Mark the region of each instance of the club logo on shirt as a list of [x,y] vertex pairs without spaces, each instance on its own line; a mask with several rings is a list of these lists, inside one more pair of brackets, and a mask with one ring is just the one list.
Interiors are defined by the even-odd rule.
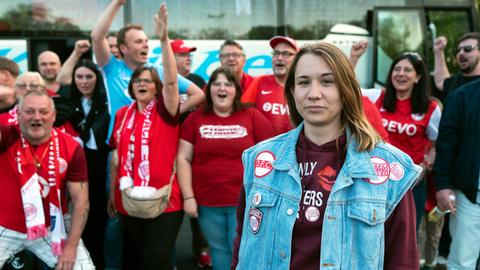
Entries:
[[425,118],[425,114],[411,114],[411,118],[416,121],[420,121],[424,119]]
[[377,176],[377,179],[368,179],[369,182],[373,184],[381,184],[383,183],[389,178],[390,174],[390,169],[389,165],[384,159],[377,157],[371,157],[371,161],[373,165],[373,168]]
[[309,206],[305,211],[305,218],[310,222],[314,222],[318,220],[320,216],[320,213],[318,208],[314,206]]
[[262,108],[264,112],[269,112],[274,115],[288,115],[289,113],[288,109],[288,105],[284,104],[276,103],[265,102],[262,107]]
[[249,224],[251,229],[254,234],[257,234],[260,228],[262,222],[263,216],[263,212],[260,210],[256,208],[250,208],[249,213]]
[[36,216],[37,214],[37,210],[36,206],[30,203],[27,203],[23,205],[24,210],[26,219],[28,222],[33,220]]
[[268,151],[263,151],[259,153],[255,159],[254,164],[254,173],[257,178],[265,177],[267,175],[273,170],[271,163],[272,162],[276,159],[272,152]]
[[247,130],[245,127],[238,125],[203,125],[199,127],[199,132],[202,138],[209,139],[234,139],[246,137],[248,135]]
[[335,182],[337,173],[335,169],[334,169],[330,166],[326,166],[326,167],[320,170],[317,174],[318,181],[322,188],[327,191],[331,191],[332,187]]
[[59,170],[60,174],[64,174],[62,173],[66,172],[68,165],[66,161],[62,158],[60,156],[59,161]]
[[389,179],[396,181],[397,181],[401,180],[404,176],[404,169],[402,165],[396,162],[392,162],[390,165],[390,170]]

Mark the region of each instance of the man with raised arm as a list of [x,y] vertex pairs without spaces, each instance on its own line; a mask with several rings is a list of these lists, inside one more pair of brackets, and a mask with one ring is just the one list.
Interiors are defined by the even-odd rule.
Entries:
[[[147,64],[149,48],[148,45],[148,38],[140,25],[127,25],[118,31],[117,44],[123,59],[117,59],[112,55],[106,38],[110,27],[115,16],[119,10],[126,2],[126,0],[113,0],[103,13],[102,13],[91,34],[93,50],[97,63],[103,70],[105,76],[110,109],[110,114],[113,116],[120,107],[131,104],[132,101],[128,93],[127,88],[133,71],[138,67]],[[178,84],[180,93],[187,93],[189,97],[186,102],[180,104],[180,114],[199,104],[203,101],[204,97],[203,91],[193,83],[178,74]],[[163,68],[158,62],[153,64],[163,81]],[[113,126],[113,120],[110,125],[110,132]]]

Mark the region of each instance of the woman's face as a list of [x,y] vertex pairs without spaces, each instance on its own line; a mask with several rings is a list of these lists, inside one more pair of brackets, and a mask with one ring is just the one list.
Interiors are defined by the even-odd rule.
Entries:
[[210,92],[213,104],[213,108],[216,113],[225,114],[229,114],[232,110],[236,91],[234,83],[227,80],[226,76],[224,74],[220,73],[210,86]]
[[144,70],[139,76],[134,79],[133,80],[133,91],[136,101],[145,104],[147,104],[154,99],[157,93],[155,82],[153,81],[153,77],[150,70]]
[[80,67],[75,70],[75,83],[80,92],[84,97],[91,98],[92,96],[94,91],[97,78],[95,73],[90,69],[85,67]]
[[392,83],[397,92],[407,93],[411,94],[415,83],[417,83],[420,79],[420,77],[415,70],[411,62],[407,59],[401,60],[394,66],[391,77]]
[[304,54],[299,60],[295,72],[295,82],[293,96],[295,100],[296,107],[299,113],[305,121],[305,125],[318,126],[329,126],[341,124],[341,111],[343,106],[334,73],[328,64],[322,57],[312,54]]

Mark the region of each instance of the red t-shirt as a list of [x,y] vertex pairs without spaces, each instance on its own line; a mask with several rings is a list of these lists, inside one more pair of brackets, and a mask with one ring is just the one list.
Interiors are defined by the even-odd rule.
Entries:
[[181,128],[181,134],[180,138],[192,144],[193,148],[192,171],[192,184],[196,200],[199,205],[210,206],[236,206],[238,202],[238,197],[243,180],[243,168],[241,157],[244,150],[263,140],[273,136],[271,125],[265,117],[256,109],[250,108],[241,110],[228,117],[219,117],[212,113],[205,113],[203,109],[199,109],[188,116]]
[[421,115],[412,113],[411,98],[401,100],[397,100],[395,112],[391,113],[387,111],[383,108],[383,103],[384,93],[383,91],[375,103],[379,110],[382,117],[383,124],[389,135],[389,139],[390,143],[409,155],[416,164],[421,163],[430,145],[429,140],[435,141],[438,134],[438,124],[441,114],[441,110],[437,103],[432,100],[429,105],[427,112]]
[[[160,97],[153,110],[159,117],[152,117],[152,124],[150,128],[149,148],[150,176],[150,185],[156,188],[160,188],[169,183],[176,154],[178,145],[178,115],[174,117],[169,114],[164,105],[163,101]],[[172,189],[168,207],[163,212],[172,212],[182,210],[183,204],[181,194],[177,179],[175,178],[172,184]],[[112,135],[110,140],[110,144],[113,148],[117,148],[116,142],[117,138],[117,132],[121,125],[128,106],[124,106],[116,113],[115,122]],[[115,199],[116,209],[121,213],[127,215],[127,211],[123,208],[119,186],[121,164],[118,165],[117,176],[115,186]],[[134,135],[136,139],[140,140],[145,116],[136,110],[134,131]],[[137,169],[140,162],[141,151],[140,147],[135,147],[132,173],[137,173]],[[127,125],[128,120],[127,118],[123,126]]]
[[284,87],[277,83],[274,75],[263,75],[265,76],[258,77],[252,82],[250,86],[243,94],[241,100],[244,103],[249,103],[254,104],[257,109],[270,121],[274,129],[275,135],[287,132],[293,128],[291,121],[290,122],[288,107],[285,97],[284,91]]
[[380,114],[378,109],[377,108],[366,96],[362,96],[363,108],[366,117],[369,122],[383,139],[387,142],[389,141],[387,132],[383,126],[382,121],[381,114]]
[[254,78],[254,77],[244,72],[243,72],[242,76],[240,80],[240,84],[242,91],[243,94],[245,91],[250,85],[253,82]]
[[[21,187],[16,160],[16,150],[12,147],[20,138],[18,126],[8,126],[0,125],[1,138],[0,143],[0,170],[3,174],[0,178],[0,205],[2,209],[0,212],[0,225],[5,227],[22,233],[26,233],[26,224],[21,195]],[[78,182],[88,182],[86,162],[84,152],[78,143],[70,135],[60,132],[58,132],[61,162],[60,163],[60,189],[62,193],[61,200],[63,213],[67,213],[66,186],[67,181]],[[48,155],[43,155],[42,164],[38,172],[42,178],[47,179],[48,171],[47,172]],[[41,157],[50,143],[48,142],[35,148],[32,147],[32,151],[37,157]],[[50,225],[49,210],[49,201],[43,200],[46,225]]]

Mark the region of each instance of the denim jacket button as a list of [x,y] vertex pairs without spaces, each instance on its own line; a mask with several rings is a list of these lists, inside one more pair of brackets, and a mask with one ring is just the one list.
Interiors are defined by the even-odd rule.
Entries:
[[286,258],[286,253],[283,251],[282,250],[279,254],[281,258]]
[[258,206],[260,203],[262,199],[262,198],[261,194],[257,192],[256,194],[255,192],[252,202],[254,206]]
[[288,210],[287,208],[287,213],[289,216],[293,214],[294,213],[293,209],[289,208]]

